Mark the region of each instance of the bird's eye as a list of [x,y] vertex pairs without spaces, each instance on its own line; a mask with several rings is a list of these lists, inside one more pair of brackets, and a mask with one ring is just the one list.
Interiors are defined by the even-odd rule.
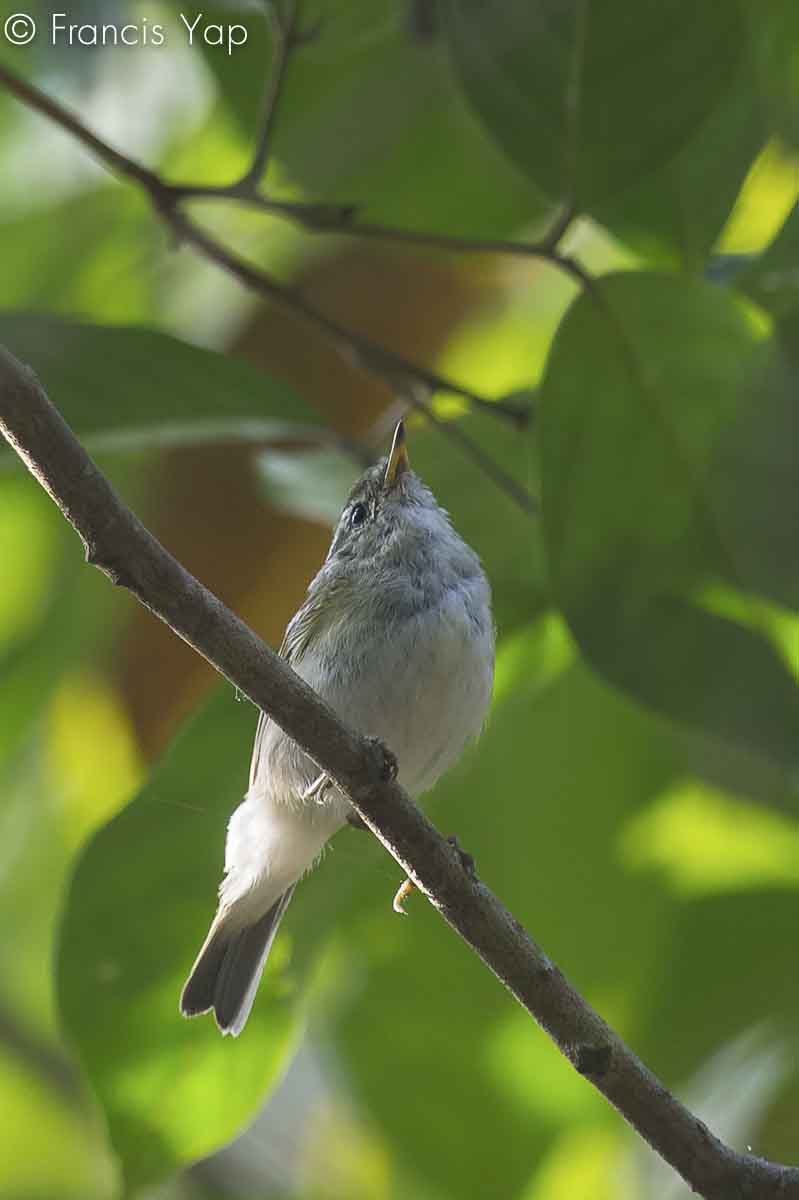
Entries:
[[356,528],[360,526],[366,521],[368,514],[368,510],[366,505],[359,502],[354,505],[350,514],[350,526]]

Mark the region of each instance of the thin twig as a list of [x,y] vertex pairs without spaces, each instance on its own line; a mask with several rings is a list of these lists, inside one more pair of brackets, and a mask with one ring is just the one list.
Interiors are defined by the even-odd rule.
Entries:
[[535,499],[509,474],[500,468],[494,459],[484,451],[480,445],[466,433],[458,423],[441,420],[420,393],[420,389],[412,387],[405,393],[411,405],[423,414],[430,425],[446,436],[491,479],[503,491],[525,512],[531,515],[538,515],[539,507]]
[[358,814],[400,865],[408,877],[549,1035],[574,1068],[587,1078],[693,1189],[708,1200],[756,1197],[760,1200],[799,1200],[799,1170],[729,1149],[662,1084],[587,1003],[493,893],[464,866],[463,852],[443,838],[386,770],[388,757],[378,745],[346,727],[300,678],[211,593],[192,577],[151,535],[117,495],[50,402],[33,373],[0,348],[0,430],[82,539],[88,560],[127,589],[279,725],[348,796]]
[[389,349],[347,329],[311,305],[294,289],[279,282],[266,272],[244,260],[219,243],[177,209],[170,209],[163,215],[178,238],[189,242],[248,287],[306,320],[323,333],[344,358],[361,368],[380,377],[396,391],[410,396],[414,405],[424,412],[427,418],[486,471],[494,483],[529,515],[537,510],[534,499],[454,422],[445,422],[436,417],[429,405],[422,402],[418,394],[419,384],[431,391],[450,392],[470,400],[476,407],[494,406],[495,402],[489,401],[424,367],[416,365],[409,371],[407,360]]
[[406,229],[357,219],[357,205],[344,203],[322,203],[279,200],[251,188],[243,189],[239,183],[229,185],[175,184],[165,185],[177,201],[190,200],[213,200],[232,201],[277,217],[285,218],[297,224],[307,232],[393,242],[460,254],[500,255],[543,259],[568,271],[565,258],[557,249],[560,242],[575,218],[573,209],[567,208],[557,217],[551,229],[538,241],[521,241],[517,239],[485,238]]
[[297,0],[287,0],[288,13],[285,17],[281,15],[274,0],[268,7],[274,48],[272,68],[265,86],[260,125],[251,164],[236,186],[244,193],[257,187],[264,175],[270,154],[272,136],[290,54],[296,43],[296,36],[299,4]]
[[512,403],[488,398],[404,357],[398,353],[346,328],[310,304],[293,289],[280,283],[266,271],[246,262],[196,225],[177,207],[174,189],[154,172],[117,151],[96,136],[73,114],[33,85],[19,78],[0,63],[0,81],[25,104],[46,116],[78,139],[110,170],[133,180],[145,189],[155,209],[178,237],[193,246],[252,290],[302,317],[326,335],[342,355],[361,369],[394,386],[398,381],[413,380],[436,391],[447,392],[464,398],[474,407],[508,420],[518,429],[524,428],[529,421],[529,410]]

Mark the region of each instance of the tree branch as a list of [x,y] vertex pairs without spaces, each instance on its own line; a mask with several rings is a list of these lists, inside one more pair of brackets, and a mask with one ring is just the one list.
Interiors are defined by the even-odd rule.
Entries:
[[[0,82],[22,101],[79,139],[110,170],[134,181],[145,190],[155,210],[180,241],[189,244],[252,291],[300,317],[322,333],[340,355],[360,369],[376,377],[397,391],[413,394],[413,403],[441,431],[485,471],[491,480],[528,514],[538,510],[533,498],[462,430],[454,431],[452,424],[436,420],[430,406],[421,397],[420,386],[428,391],[448,392],[466,399],[473,407],[508,420],[516,429],[524,429],[530,420],[530,409],[506,400],[493,400],[451,380],[346,327],[312,305],[294,289],[239,256],[194,223],[178,206],[179,192],[150,169],[110,147],[84,126],[80,119],[44,93],[0,64]],[[247,198],[238,183],[226,190],[228,198]]]
[[586,1076],[655,1150],[706,1200],[788,1200],[799,1197],[799,1171],[727,1148],[663,1086],[577,992],[491,891],[464,868],[459,851],[444,839],[388,773],[382,747],[346,727],[280,657],[273,652],[163,548],[120,499],[48,399],[32,372],[0,347],[0,430],[84,542],[87,560],[130,591],[255,704],[267,712],[349,796],[357,812],[418,888],[553,1040],[577,1071]]
[[299,40],[297,32],[298,0],[288,0],[288,14],[284,17],[280,14],[276,0],[268,0],[268,5],[274,48],[272,68],[265,87],[260,126],[251,165],[234,187],[246,193],[257,188],[265,172],[271,148],[271,140],[289,58],[292,50]]

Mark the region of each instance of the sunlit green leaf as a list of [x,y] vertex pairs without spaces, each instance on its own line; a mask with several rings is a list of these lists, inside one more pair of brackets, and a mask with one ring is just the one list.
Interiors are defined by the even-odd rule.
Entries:
[[740,285],[761,304],[779,318],[785,318],[799,310],[799,203],[793,208],[779,232],[765,252],[755,260],[739,281]]
[[99,313],[106,322],[143,320],[149,316],[159,287],[159,274],[153,267],[165,245],[164,233],[152,218],[146,200],[134,191],[110,183],[104,187],[89,189],[50,205],[39,207],[0,224],[0,239],[5,267],[0,297],[4,308],[26,308],[36,311]]
[[255,713],[226,690],[182,734],[136,800],[93,838],[78,862],[61,931],[58,972],[59,1000],[64,1023],[105,1111],[113,1143],[128,1181],[145,1182],[211,1150],[233,1135],[254,1112],[266,1088],[279,1076],[296,1036],[299,1012],[294,974],[278,956],[243,1038],[223,1041],[210,1018],[187,1023],[177,1014],[180,989],[213,913],[216,887],[221,874],[226,820],[245,790],[249,747]]
[[724,506],[724,498],[735,492],[734,479],[723,489],[712,472],[722,471],[715,457],[747,403],[746,386],[757,360],[757,338],[732,299],[710,285],[632,272],[603,280],[600,302],[586,295],[573,306],[556,336],[542,389],[541,432],[544,526],[554,587],[583,653],[607,678],[653,706],[700,729],[767,754],[793,770],[799,762],[799,689],[772,644],[758,632],[696,604],[695,590],[719,576],[745,590],[757,590],[758,580],[749,569],[748,534]]
[[[426,804],[440,829],[453,833],[475,857],[477,872],[578,985],[621,1030],[647,994],[650,975],[668,939],[670,897],[654,892],[643,875],[626,872],[613,851],[619,825],[669,778],[672,748],[663,725],[599,684],[581,664],[539,679],[540,643],[537,625],[510,639],[526,670],[500,698],[476,747],[439,786]],[[383,905],[378,895],[349,935],[353,974],[367,960],[338,1035],[363,1105],[399,1149],[446,1196],[477,1200],[488,1195],[517,1196],[564,1128],[614,1119],[590,1086],[577,1075],[492,976],[419,896],[408,899],[409,919],[395,921],[388,904],[394,880],[385,879]],[[409,1104],[403,1087],[405,1079],[419,1080]],[[503,1146],[503,1154],[486,1157],[485,1146]]]
[[751,164],[766,139],[766,131],[749,62],[745,63],[727,86],[723,95],[683,147],[656,171],[650,173],[624,193],[593,209],[597,218],[652,261],[676,262],[688,270],[699,270],[726,223]]

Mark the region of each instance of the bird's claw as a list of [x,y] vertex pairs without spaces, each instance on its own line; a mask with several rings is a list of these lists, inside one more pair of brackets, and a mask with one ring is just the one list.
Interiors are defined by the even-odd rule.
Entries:
[[370,737],[369,740],[372,744],[380,753],[382,757],[382,763],[380,769],[381,778],[383,782],[392,782],[397,779],[398,771],[398,762],[396,757],[390,749],[378,738]]
[[406,878],[399,887],[394,897],[392,904],[393,911],[401,915],[408,915],[408,914],[403,904],[414,889],[414,885],[410,878]]
[[301,797],[303,802],[314,801],[320,805],[324,803],[325,794],[333,785],[332,781],[327,773],[323,772],[302,792]]

